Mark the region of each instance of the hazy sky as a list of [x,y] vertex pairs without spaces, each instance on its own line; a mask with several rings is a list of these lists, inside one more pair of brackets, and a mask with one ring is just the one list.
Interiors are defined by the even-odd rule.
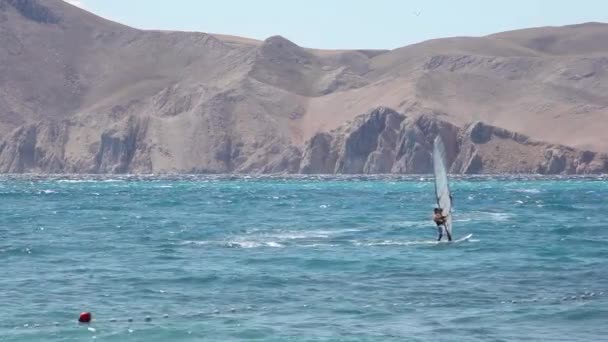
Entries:
[[139,28],[196,31],[229,34],[261,39],[274,35],[282,35],[301,46],[321,48],[394,48],[428,39],[450,36],[476,36],[525,27],[572,24],[593,21],[608,22],[608,0],[602,0],[460,0],[456,1],[442,0],[303,0],[296,1],[290,0],[68,0],[101,16]]

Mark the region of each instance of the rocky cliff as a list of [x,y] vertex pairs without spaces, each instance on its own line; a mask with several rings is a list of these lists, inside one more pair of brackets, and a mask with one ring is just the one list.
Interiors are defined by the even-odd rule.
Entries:
[[440,135],[445,142],[447,155],[447,163],[452,173],[459,174],[532,173],[539,174],[584,174],[608,172],[608,154],[577,150],[569,147],[538,142],[526,136],[480,122],[475,122],[464,127],[458,127],[443,120],[438,113],[423,113],[412,116],[406,116],[386,107],[380,107],[358,117],[354,120],[331,132],[319,133],[306,143],[300,169],[300,173],[398,173],[419,174],[432,173],[432,144],[435,136]]

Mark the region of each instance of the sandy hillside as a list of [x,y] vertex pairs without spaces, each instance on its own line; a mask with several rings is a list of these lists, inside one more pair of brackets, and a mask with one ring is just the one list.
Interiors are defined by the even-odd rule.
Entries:
[[[389,51],[369,50],[320,50],[303,48],[278,35],[262,41],[218,34],[137,30],[96,16],[59,0],[0,0],[0,111],[0,172],[299,172],[309,141],[318,134],[338,129],[360,115],[380,106],[394,109],[398,114],[414,118],[430,114],[462,130],[475,121],[522,134],[536,141],[594,152],[608,152],[608,139],[604,138],[608,117],[608,43],[608,24],[592,23],[562,27],[526,29],[477,38],[450,38],[433,40]],[[411,172],[402,168],[393,172]]]

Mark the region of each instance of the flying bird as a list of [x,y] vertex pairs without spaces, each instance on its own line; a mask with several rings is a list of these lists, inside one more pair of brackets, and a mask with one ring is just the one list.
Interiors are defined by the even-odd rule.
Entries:
[[423,12],[421,11],[414,11],[413,14],[418,17]]

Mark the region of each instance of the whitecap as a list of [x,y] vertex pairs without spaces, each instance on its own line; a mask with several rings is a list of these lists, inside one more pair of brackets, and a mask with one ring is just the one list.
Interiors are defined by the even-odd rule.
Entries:
[[486,213],[488,214],[492,217],[494,221],[508,221],[512,216],[511,214],[505,213]]
[[254,241],[230,241],[226,243],[227,248],[228,247],[247,248],[256,248],[261,246],[262,244],[258,242]]
[[343,228],[345,229],[327,230],[318,230],[310,231],[313,235],[317,233],[317,237],[328,237],[334,235],[338,235],[348,233],[352,233],[359,232],[363,231],[361,229],[353,228]]
[[515,189],[512,191],[524,193],[529,193],[536,194],[541,193],[541,189],[531,188],[529,189]]
[[326,232],[319,232],[311,231],[309,232],[287,232],[276,234],[271,234],[267,236],[270,237],[285,240],[307,239],[314,238],[328,238],[329,234]]
[[315,244],[310,244],[300,245],[300,247],[314,248],[317,247],[336,247],[340,246],[336,244],[318,243],[313,243]]
[[204,240],[200,241],[192,240],[188,240],[180,243],[180,245],[207,245],[215,243],[214,241],[206,241]]
[[436,244],[441,243],[435,240],[429,240],[407,241],[388,240],[380,241],[358,241],[354,240],[356,241],[352,241],[354,245],[359,246],[400,246],[417,245]]

